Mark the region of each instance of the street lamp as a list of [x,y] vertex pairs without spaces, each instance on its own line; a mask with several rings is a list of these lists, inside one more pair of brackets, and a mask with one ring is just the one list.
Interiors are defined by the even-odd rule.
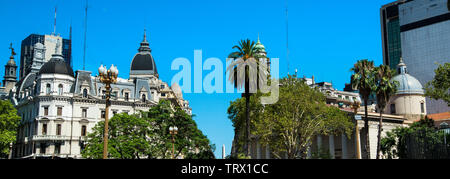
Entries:
[[107,159],[108,151],[107,147],[108,145],[108,124],[109,112],[109,108],[111,104],[110,102],[111,90],[111,84],[113,84],[117,82],[118,70],[116,66],[112,65],[111,66],[109,70],[108,70],[102,65],[101,65],[98,70],[100,79],[100,83],[101,82],[105,84],[106,92],[105,96],[106,98],[105,119],[104,139],[103,158],[103,159]]
[[356,118],[358,110],[360,106],[360,104],[359,100],[355,100],[353,104],[352,105],[353,110],[354,108],[355,124],[355,131],[356,147],[356,157],[357,159],[361,159],[361,153],[360,142],[360,138],[358,124],[358,120]]
[[174,136],[178,134],[178,129],[175,125],[174,127],[169,127],[169,131],[172,136],[172,141],[173,145],[172,152],[172,159],[174,159],[174,155],[175,149],[174,145],[175,141],[175,137]]

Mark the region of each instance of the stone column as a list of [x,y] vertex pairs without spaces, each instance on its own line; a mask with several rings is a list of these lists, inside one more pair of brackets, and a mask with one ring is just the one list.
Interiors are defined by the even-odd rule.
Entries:
[[342,134],[341,137],[342,153],[342,159],[348,159],[347,156],[348,155],[347,152],[348,154],[347,147],[347,136],[344,134]]
[[320,151],[320,150],[322,147],[322,136],[321,135],[317,135],[317,149],[319,153]]
[[256,143],[256,159],[262,159],[261,152],[261,145],[258,140]]
[[270,147],[268,145],[264,148],[266,149],[265,153],[266,151],[266,159],[270,159],[271,158],[270,155],[270,148],[269,150]]
[[334,139],[334,135],[329,135],[329,153],[331,154],[331,158],[334,159],[335,159],[335,150]]

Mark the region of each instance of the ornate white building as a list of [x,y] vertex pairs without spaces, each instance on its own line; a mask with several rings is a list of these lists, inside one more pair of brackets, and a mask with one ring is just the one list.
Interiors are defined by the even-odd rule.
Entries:
[[[92,72],[79,70],[74,73],[71,67],[65,62],[61,53],[61,45],[59,41],[55,51],[50,61],[44,63],[45,47],[40,43],[36,43],[34,47],[35,56],[32,62],[32,70],[26,77],[22,78],[10,92],[9,97],[18,110],[18,114],[22,119],[18,133],[17,141],[13,148],[13,158],[36,157],[46,157],[79,158],[87,135],[97,123],[105,119],[105,85],[99,81],[98,76],[93,76]],[[180,87],[176,83],[171,87],[166,83],[160,80],[149,44],[144,33],[144,39],[141,43],[137,54],[132,58],[129,79],[118,78],[117,84],[112,84],[112,92],[110,114],[125,113],[131,114],[147,110],[163,99],[173,100],[173,104],[182,107],[188,114],[192,114],[188,101],[183,99]]]

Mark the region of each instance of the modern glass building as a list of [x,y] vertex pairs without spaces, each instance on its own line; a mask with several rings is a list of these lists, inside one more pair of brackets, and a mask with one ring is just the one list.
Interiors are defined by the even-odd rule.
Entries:
[[26,38],[22,41],[21,45],[20,66],[19,71],[20,71],[19,75],[19,79],[21,79],[27,75],[31,71],[31,67],[32,61],[34,57],[34,45],[39,42],[39,43],[43,44],[46,48],[45,61],[50,61],[51,56],[54,52],[54,48],[56,44],[57,39],[62,39],[62,53],[64,57],[66,63],[72,66],[71,51],[71,39],[64,39],[59,36],[49,35],[45,35],[31,34]]
[[[403,57],[404,62],[408,65],[408,73],[417,78],[423,86],[434,78],[435,73],[434,71],[438,66],[438,64],[450,63],[450,12],[447,6],[448,0],[400,0],[386,5],[381,8],[381,21],[383,48],[383,52],[384,64],[394,68],[399,62],[400,57]],[[450,110],[446,103],[440,100],[438,101],[427,98],[427,112],[431,114],[436,113],[446,112]]]

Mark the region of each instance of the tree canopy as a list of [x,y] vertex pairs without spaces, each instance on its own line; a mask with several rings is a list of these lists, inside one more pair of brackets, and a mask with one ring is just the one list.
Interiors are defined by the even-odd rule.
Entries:
[[[308,86],[303,80],[289,76],[280,80],[280,92],[279,101],[275,104],[263,106],[258,99],[262,94],[253,95],[250,101],[251,109],[251,126],[252,134],[259,138],[260,144],[270,146],[272,154],[276,158],[283,158],[285,153],[290,158],[306,158],[307,150],[314,136],[320,134],[328,135],[345,133],[350,136],[353,126],[350,118],[346,113],[335,107],[326,105],[324,94],[317,90]],[[232,102],[228,110],[229,117],[232,121],[238,135],[243,123],[244,107],[242,98]],[[242,144],[242,139],[238,136],[235,136],[235,144]]]
[[[124,113],[115,115],[109,122],[109,140],[108,144],[109,158],[124,159],[138,159],[142,158],[157,159],[168,159],[172,157],[172,137],[169,131],[169,126],[177,126],[179,130],[177,135],[175,135],[175,151],[174,155],[177,159],[180,155],[184,158],[203,159],[209,159],[214,158],[213,150],[215,146],[210,144],[209,140],[197,127],[197,125],[190,115],[178,107],[172,108],[170,101],[162,100],[158,105],[154,106],[147,111],[138,114],[130,115]],[[88,135],[87,144],[81,155],[86,158],[102,158],[104,122],[100,122],[93,128],[93,132]]]
[[439,66],[435,71],[435,76],[433,80],[429,82],[425,85],[425,95],[429,97],[437,100],[441,99],[448,103],[446,104],[450,107],[450,93],[449,95],[450,87],[450,63],[446,63],[444,64]]

